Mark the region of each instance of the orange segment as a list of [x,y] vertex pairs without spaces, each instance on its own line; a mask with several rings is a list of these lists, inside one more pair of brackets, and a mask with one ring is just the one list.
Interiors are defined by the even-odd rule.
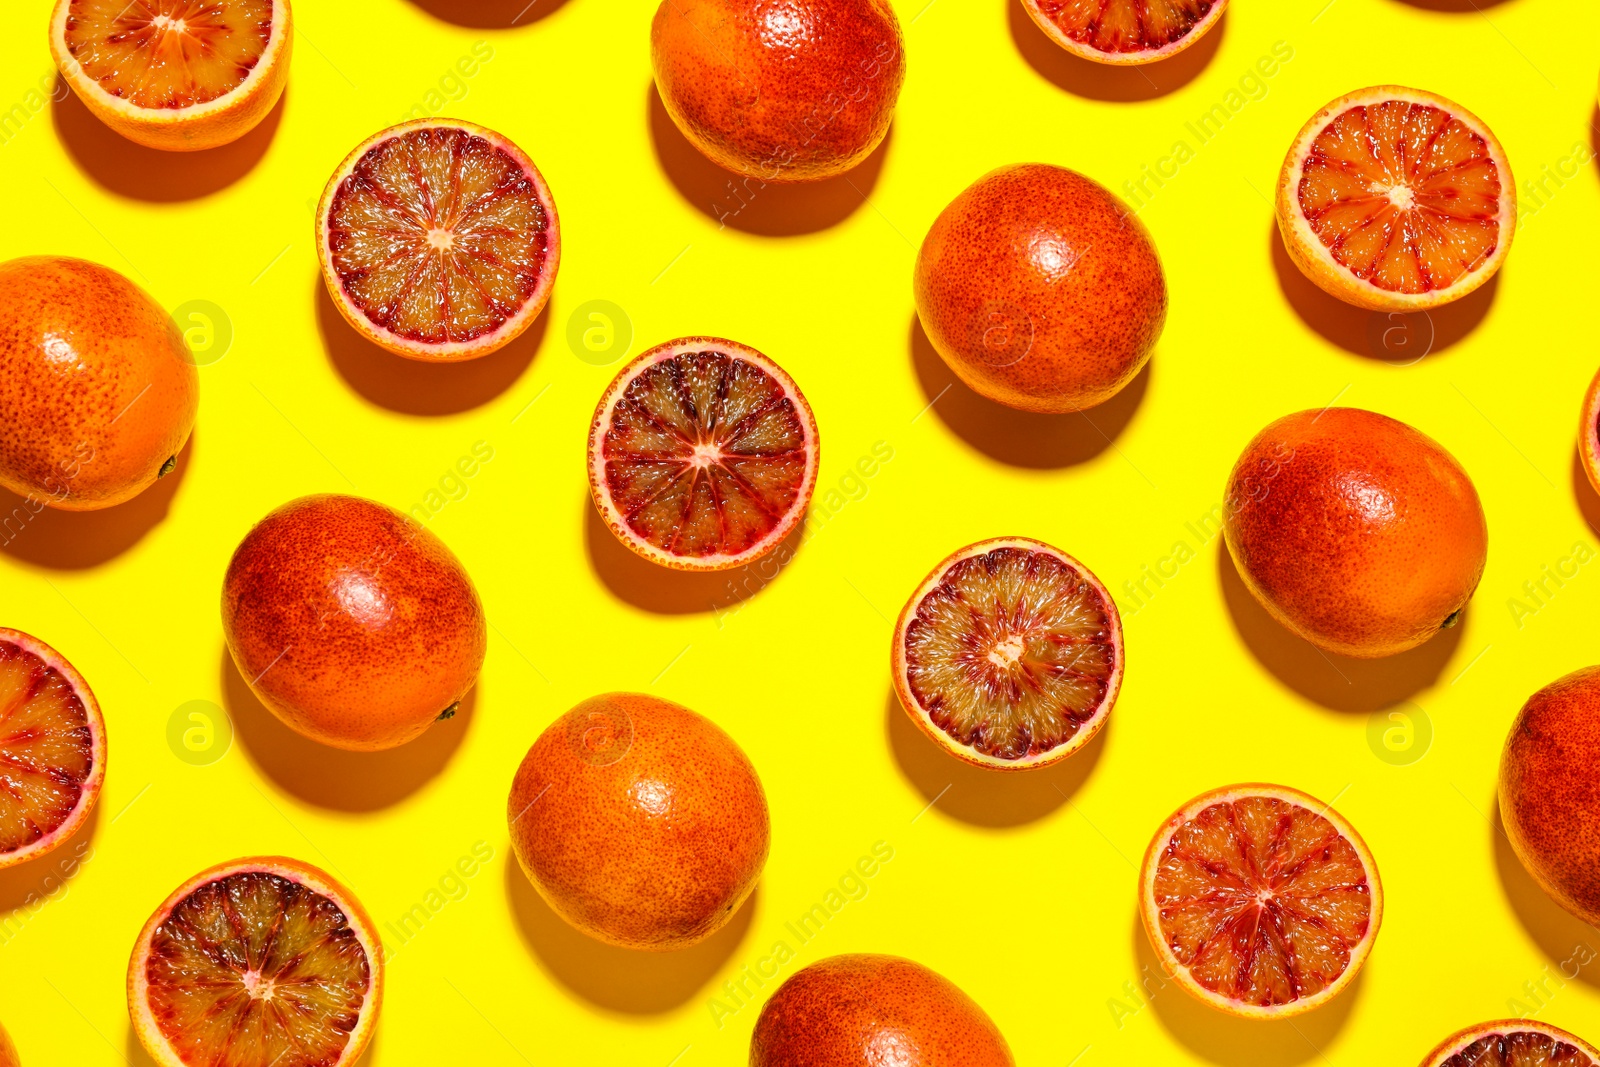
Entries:
[[273,0],[71,0],[64,38],[68,49],[87,74],[112,95],[144,108],[184,108],[216,99],[240,87],[268,48],[273,24]]
[[1445,1040],[1423,1062],[1423,1067],[1595,1067],[1600,1061],[1600,1051],[1574,1034],[1531,1019],[1514,1019],[1481,1024],[1463,1030]]
[[1167,58],[1198,40],[1220,18],[1227,0],[1024,0],[1031,16],[1057,43],[1083,57],[1104,63],[1142,63]]

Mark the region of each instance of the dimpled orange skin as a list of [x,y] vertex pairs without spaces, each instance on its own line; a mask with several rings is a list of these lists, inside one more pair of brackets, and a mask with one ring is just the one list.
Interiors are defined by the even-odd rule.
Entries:
[[222,601],[224,634],[239,671],[261,701],[297,733],[336,747],[361,751],[389,749],[414,739],[465,695],[476,681],[486,651],[486,624],[480,600],[464,567],[437,537],[409,517],[371,501],[338,494],[304,497],[279,507],[254,527],[235,550],[225,578]]
[[1082,410],[1107,401],[1141,371],[1164,326],[1169,298],[1158,254],[1143,224],[1106,188],[1068,169],[1042,164],[1022,164],[991,171],[955,198],[937,218],[920,248],[914,271],[915,302],[923,330],[953,372],[973,390],[998,403],[1033,412],[1056,413]]
[[900,27],[887,0],[663,0],[651,25],[652,61],[660,99],[677,127],[704,155],[723,168],[766,182],[816,181],[844,173],[866,158],[886,137],[905,73],[904,45]]
[[0,1067],[20,1067],[20,1058],[14,1045],[3,1027],[0,1027]]
[[791,976],[764,1005],[752,1036],[749,1067],[1012,1067],[1014,1060],[1004,1038],[985,1011],[953,983],[921,964],[889,955],[849,954],[825,958]]
[[1506,739],[1499,772],[1499,803],[1506,832],[1515,852],[1534,878],[1560,905],[1590,924],[1600,923],[1600,783],[1593,770],[1600,761],[1600,667],[1588,667],[1571,673],[1535,693],[1521,709]]
[[1282,625],[1324,650],[1363,659],[1392,655],[1420,645],[1453,621],[1475,591],[1486,563],[1487,527],[1479,498],[1465,471],[1440,444],[1402,422],[1362,409],[1330,408],[1291,414],[1269,425],[1247,446],[1230,474],[1225,497],[1225,539],[1244,584]]
[[115,270],[74,258],[37,256],[0,263],[0,485],[19,495],[68,511],[94,510],[120,504],[148,488],[183,447],[192,430],[198,407],[198,374],[172,318],[146,293]]
[[710,936],[726,924],[754,888],[768,855],[770,831],[766,797],[753,765],[732,738],[711,721],[680,705],[642,694],[612,693],[587,699],[555,721],[539,737],[516,771],[506,809],[513,847],[524,871],[550,907],[575,927],[604,942],[634,949],[662,950],[686,947]]

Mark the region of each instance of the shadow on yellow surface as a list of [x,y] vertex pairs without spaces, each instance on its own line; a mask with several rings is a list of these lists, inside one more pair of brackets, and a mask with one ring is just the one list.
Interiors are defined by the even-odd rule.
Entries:
[[409,0],[412,4],[439,20],[470,28],[505,29],[530,25],[552,14],[563,6],[568,0]]
[[[1275,219],[1270,222],[1269,241],[1272,261],[1281,292],[1302,321],[1329,342],[1356,355],[1391,363],[1408,364],[1441,353],[1466,338],[1488,314],[1499,288],[1500,273],[1464,298],[1424,313],[1431,324],[1431,338],[1414,338],[1405,317],[1360,309],[1328,294],[1308,279],[1290,257]],[[1402,335],[1386,334],[1392,327],[1405,331]],[[1425,345],[1423,352],[1414,346]]]
[[891,750],[902,775],[931,803],[948,816],[976,826],[999,828],[1020,826],[1045,817],[1070,800],[1092,774],[1102,754],[1116,711],[1101,732],[1079,751],[1056,766],[1024,772],[993,771],[961,762],[924,734],[910,718],[891,685],[886,704],[886,731]]
[[602,518],[587,492],[582,499],[587,553],[592,569],[614,596],[638,608],[658,614],[670,615],[720,611],[752,597],[778,576],[795,557],[804,539],[804,520],[766,557],[741,567],[712,573],[677,570],[654,563],[636,554],[615,536]]
[[118,195],[151,202],[172,202],[194,199],[220,191],[247,175],[269,149],[283,114],[288,91],[256,127],[231,144],[200,152],[170,152],[144,147],[117,134],[95,117],[58,76],[53,97],[52,118],[57,135],[76,165],[100,186]]
[[988,400],[961,382],[939,355],[914,312],[911,317],[909,344],[911,359],[924,396],[942,421],[968,444],[997,461],[1024,468],[1059,468],[1088,462],[1106,450],[1122,434],[1144,399],[1152,371],[1149,362],[1122,391],[1106,402],[1085,412],[1046,414],[1020,411]]
[[467,411],[492,401],[516,383],[533,360],[543,342],[550,314],[548,304],[522,334],[499,350],[481,358],[460,363],[427,363],[394,355],[365,339],[346,321],[332,299],[320,271],[314,278],[318,325],[328,357],[343,381],[369,402],[398,413],[418,415],[445,415]]
[[252,764],[284,791],[305,802],[329,809],[353,812],[373,812],[399,802],[442,773],[470,728],[478,693],[477,685],[465,695],[453,719],[434,723],[421,737],[397,748],[379,752],[352,752],[327,746],[296,734],[265,707],[250,689],[225,646],[221,650],[222,690],[226,707],[241,747]]
[[1222,538],[1217,541],[1217,569],[1223,594],[1237,633],[1256,659],[1285,685],[1330,710],[1367,713],[1389,707],[1434,684],[1449,663],[1460,642],[1471,607],[1464,608],[1458,624],[1416,648],[1394,656],[1369,661],[1327,653],[1287,630],[1271,617],[1245,585]]
[[1479,12],[1483,9],[1497,6],[1506,0],[1398,0],[1405,5],[1432,11],[1458,13],[1472,13]]
[[[1080,58],[1059,46],[1037,25],[1019,0],[1004,0],[1011,35],[1016,48],[1033,70],[1058,88],[1083,98],[1115,102],[1130,102],[1154,99],[1180,89],[1204,71],[1216,53],[1227,30],[1228,15],[1224,15],[1206,36],[1172,58],[1144,66],[1111,66]],[[1071,160],[1049,160],[1058,163],[1071,164]]]
[[742,943],[750,927],[761,888],[759,884],[725,927],[700,944],[671,952],[645,952],[611,946],[589,937],[570,925],[550,908],[523,872],[514,855],[507,854],[505,865],[505,889],[523,939],[544,969],[573,994],[601,1008],[633,1014],[653,1014],[669,1011],[690,1001],[722,967]]
[[[1261,1020],[1233,1016],[1205,1004],[1166,977],[1136,910],[1132,922],[1133,947],[1140,969],[1141,998],[1153,1009],[1164,1028],[1193,1052],[1208,1061],[1230,1067],[1289,1067],[1325,1057],[1323,1051],[1346,1025],[1365,978],[1365,971],[1359,972],[1348,988],[1324,1006],[1291,1019]],[[1131,1001],[1126,1001],[1128,1007],[1139,1007]]]
[[1590,482],[1577,447],[1574,448],[1571,475],[1574,498],[1581,514],[1593,533],[1600,536],[1600,498]]
[[25,863],[0,871],[0,944],[9,939],[13,932],[6,924],[6,916],[22,909],[33,909],[55,898],[69,884],[92,854],[93,842],[101,812],[101,803],[97,802],[88,817],[75,833],[50,852]]
[[173,500],[189,466],[195,444],[194,433],[178,456],[174,469],[136,497],[117,506],[96,511],[72,512],[46,507],[37,510],[24,499],[2,488],[0,492],[0,552],[23,562],[56,569],[87,569],[106,563],[130,549],[166,519]]
[[1492,814],[1491,842],[1500,884],[1508,902],[1525,930],[1565,981],[1577,978],[1592,986],[1600,986],[1600,966],[1595,966],[1596,954],[1600,952],[1600,932],[1568,912],[1544,891],[1523,866],[1506,835],[1496,792],[1490,799]]
[[862,207],[874,188],[894,134],[892,127],[882,143],[850,172],[817,182],[776,183],[734,174],[714,164],[689,142],[673,122],[652,81],[648,89],[648,117],[651,139],[660,166],[684,200],[711,219],[747,233],[769,236],[790,236],[819,232],[843,221]]

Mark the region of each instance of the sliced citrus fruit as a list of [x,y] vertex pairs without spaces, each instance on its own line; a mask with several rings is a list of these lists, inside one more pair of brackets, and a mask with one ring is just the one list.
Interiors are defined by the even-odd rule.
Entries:
[[197,151],[236,141],[260,123],[278,102],[286,83],[293,35],[289,0],[57,0],[51,23],[50,46],[59,71],[91,113],[122,136],[149,147],[173,151]]
[[1145,64],[1165,59],[1193,45],[1216,25],[1226,9],[1229,0],[1023,0],[1025,9],[1044,32],[1060,46],[1085,59],[1104,64],[1119,65]]
[[0,1067],[20,1067],[20,1059],[14,1044],[4,1029],[0,1026]]
[[1579,434],[1579,453],[1585,471],[1592,486],[1600,494],[1600,373],[1596,373],[1586,393],[1583,404]]
[[767,357],[749,347],[718,337],[689,337],[660,344],[626,365],[602,396],[592,421],[588,441],[589,478],[594,502],[607,525],[624,544],[647,559],[671,568],[707,571],[735,567],[757,560],[781,544],[803,519],[816,482],[819,453],[818,431],[810,406],[791,377]]
[[1424,1059],[1421,1067],[1597,1067],[1600,1063],[1600,1050],[1567,1031],[1526,1018],[1484,1023],[1463,1029],[1447,1038]]
[[1375,862],[1355,829],[1340,814],[1299,790],[1274,785],[1246,784],[1212,790],[1190,802],[1165,821],[1148,848],[1141,873],[1141,918],[1166,971],[1188,992],[1220,1010],[1246,1017],[1275,1018],[1308,1012],[1335,996],[1353,980],[1371,950],[1382,916],[1382,891]]
[[892,671],[895,688],[908,714],[927,735],[964,762],[997,769],[1027,769],[1055,763],[1080,749],[1102,728],[1118,696],[1125,666],[1120,615],[1103,585],[1086,567],[1060,550],[1027,538],[998,538],[967,546],[941,562],[914,592],[900,614],[893,636]]
[[87,683],[65,658],[43,642],[19,631],[0,628],[0,870],[45,854],[71,837],[87,820],[100,793],[106,769],[105,726],[99,706]]
[[1516,224],[1515,184],[1504,151],[1489,127],[1463,107],[1432,93],[1395,86],[1378,86],[1347,94],[1320,110],[1301,130],[1284,161],[1277,190],[1276,214],[1287,252],[1308,278],[1331,295],[1360,307],[1383,311],[1417,311],[1457,300],[1483,285],[1498,271],[1509,250]]
[[451,362],[478,358],[509,344],[533,322],[549,299],[561,256],[560,228],[551,191],[530,158],[506,137],[482,127],[451,119],[424,119],[401,124],[377,133],[350,153],[331,177],[318,208],[318,251],[329,294],[347,321],[363,336],[395,354],[422,361]]
[[349,891],[325,873],[296,859],[254,856],[217,865],[194,876],[173,892],[147,921],[134,948],[127,982],[132,1026],[159,1067],[344,1067],[357,1061],[371,1037],[382,998],[383,950],[370,918]]

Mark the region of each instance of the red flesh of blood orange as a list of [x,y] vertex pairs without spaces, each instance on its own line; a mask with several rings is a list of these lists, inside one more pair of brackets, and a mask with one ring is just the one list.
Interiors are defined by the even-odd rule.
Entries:
[[1038,25],[1061,46],[1078,55],[1097,62],[1122,65],[1162,60],[1192,45],[1214,26],[1226,8],[1227,0],[1024,0],[1025,6]]
[[1442,1042],[1423,1062],[1423,1067],[1596,1067],[1600,1062],[1600,1051],[1574,1034],[1531,1019],[1514,1019],[1486,1023],[1464,1029]]
[[746,564],[775,549],[802,519],[815,484],[819,450],[817,429],[810,407],[789,375],[754,349],[724,339],[700,337],[677,340],[651,349],[623,369],[601,400],[592,423],[589,441],[590,483],[596,505],[615,535],[645,558],[679,569],[714,570]]

